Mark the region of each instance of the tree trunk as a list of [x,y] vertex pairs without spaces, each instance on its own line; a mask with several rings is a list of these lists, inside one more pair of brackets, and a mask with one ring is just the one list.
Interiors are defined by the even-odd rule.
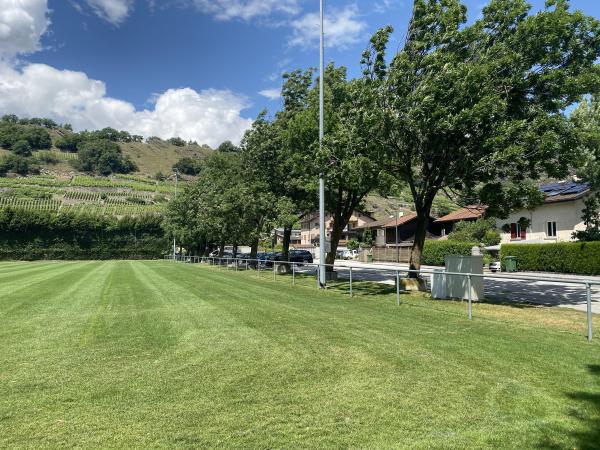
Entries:
[[[409,266],[410,270],[414,270],[419,271],[421,267],[423,253],[427,232],[432,202],[428,202],[423,208],[417,209],[417,227],[414,241],[411,252]],[[408,277],[414,279],[419,278],[419,272],[411,272]]]
[[251,252],[250,259],[255,260],[257,257],[259,242],[258,236],[257,238],[254,238],[251,244]]
[[198,247],[198,255],[201,256],[205,256],[205,255],[207,248],[207,242],[206,238],[201,238],[200,243]]
[[333,271],[337,252],[338,245],[341,238],[342,232],[345,225],[339,222],[338,217],[336,216],[333,223],[330,244],[331,248],[326,257],[326,264],[332,266],[325,269],[328,271]]
[[219,256],[221,259],[224,255],[225,249],[225,242],[223,241],[220,242],[219,252]]
[[235,258],[238,252],[238,244],[236,243],[234,243],[232,251],[232,256]]
[[285,227],[284,228],[283,243],[282,260],[285,261],[289,261],[289,252],[292,230],[292,226],[287,226]]

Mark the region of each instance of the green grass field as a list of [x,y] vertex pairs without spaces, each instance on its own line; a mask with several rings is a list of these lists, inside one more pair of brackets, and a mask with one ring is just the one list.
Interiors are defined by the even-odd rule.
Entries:
[[585,339],[585,322],[580,312],[476,304],[473,322],[467,321],[464,302],[431,302],[421,296],[403,296],[402,306],[396,307],[393,293],[357,284],[357,296],[351,299],[340,291],[317,292],[312,282],[291,287],[289,278],[258,278],[256,274],[165,262],[38,263],[0,263],[0,448],[76,447],[81,448],[241,448],[577,448],[600,448],[600,339],[590,344]]

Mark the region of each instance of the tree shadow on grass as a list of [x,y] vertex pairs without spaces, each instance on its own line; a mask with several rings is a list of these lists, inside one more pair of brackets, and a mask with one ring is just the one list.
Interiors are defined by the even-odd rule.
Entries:
[[[581,411],[579,408],[570,410],[569,415],[579,421],[583,431],[565,431],[565,433],[570,433],[575,443],[575,448],[581,450],[596,450],[600,449],[600,379],[595,382],[596,387],[592,392],[588,391],[571,392],[565,395],[570,399],[576,401],[581,405],[586,407],[586,412]],[[541,443],[540,448],[551,449],[561,449],[565,446],[550,441],[548,437]],[[600,365],[588,365],[588,370],[592,375],[600,378]]]
[[[378,283],[355,281],[353,284],[353,294],[356,296],[382,296],[394,294],[396,293],[396,286]],[[330,287],[331,290],[337,291],[348,294],[349,292],[349,280],[339,280],[338,284],[332,284]]]

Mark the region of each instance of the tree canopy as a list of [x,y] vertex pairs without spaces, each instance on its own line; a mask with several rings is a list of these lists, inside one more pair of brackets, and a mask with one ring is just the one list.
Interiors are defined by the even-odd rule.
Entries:
[[529,201],[540,200],[530,180],[541,176],[560,177],[566,175],[572,164],[576,141],[571,124],[562,110],[578,101],[584,94],[596,91],[600,85],[599,70],[595,62],[600,55],[600,23],[578,11],[570,11],[568,1],[550,0],[542,11],[530,15],[530,6],[523,0],[492,0],[472,25],[467,25],[466,7],[458,0],[415,0],[411,19],[404,43],[388,65],[386,51],[392,27],[382,29],[373,36],[370,47],[363,55],[364,80],[377,97],[379,106],[371,114],[378,116],[370,122],[378,128],[377,137],[387,150],[391,172],[410,187],[418,218],[418,228],[411,258],[411,268],[419,269],[428,220],[433,200],[439,192],[452,191],[465,197],[476,198],[489,205],[491,213],[504,214],[511,208],[527,206]]

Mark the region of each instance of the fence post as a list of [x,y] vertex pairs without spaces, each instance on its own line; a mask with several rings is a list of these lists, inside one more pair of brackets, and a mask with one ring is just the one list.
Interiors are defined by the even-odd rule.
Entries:
[[400,304],[400,275],[399,271],[396,271],[396,305],[399,306]]
[[295,268],[296,266],[294,262],[292,262],[292,284],[295,285]]
[[238,267],[239,261],[238,259],[235,259],[235,269],[236,273],[238,271]]
[[273,280],[276,281],[276,264],[274,260],[273,263]]
[[469,320],[472,320],[472,278],[470,274],[468,276],[468,312]]
[[592,320],[593,320],[592,311],[592,298],[591,287],[590,283],[586,283],[587,308],[587,315],[588,333],[587,338],[588,336],[588,342],[592,342],[592,329],[593,325]]
[[353,275],[352,268],[350,265],[349,272],[349,282],[350,294],[350,298],[353,298]]
[[317,288],[320,288],[320,266],[319,264],[316,268],[316,278]]

